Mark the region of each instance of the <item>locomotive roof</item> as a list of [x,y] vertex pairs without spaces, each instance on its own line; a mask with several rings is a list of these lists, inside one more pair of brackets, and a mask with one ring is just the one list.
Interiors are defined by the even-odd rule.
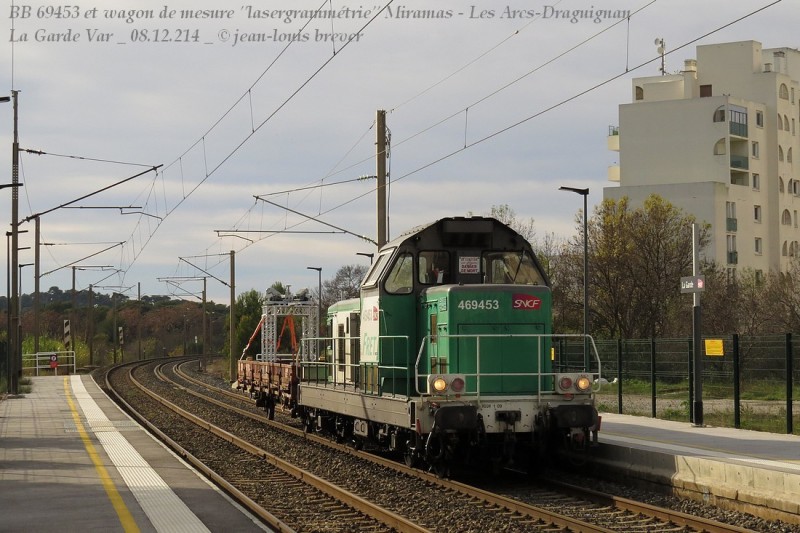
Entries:
[[486,233],[487,223],[491,225],[491,231],[493,232],[497,229],[506,230],[508,234],[516,237],[525,247],[530,247],[528,241],[509,226],[492,217],[473,216],[471,217],[448,217],[417,226],[401,234],[391,241],[386,243],[383,247],[397,246],[407,241],[414,236],[421,236],[426,233],[433,232],[439,233],[446,224],[451,223],[462,223],[465,225],[460,228],[462,231],[470,226],[474,226],[477,233]]

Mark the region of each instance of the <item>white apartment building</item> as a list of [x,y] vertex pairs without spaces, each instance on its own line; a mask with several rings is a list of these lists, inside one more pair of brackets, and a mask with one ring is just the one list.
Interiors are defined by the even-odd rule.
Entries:
[[711,223],[712,241],[702,254],[735,275],[737,268],[752,268],[759,275],[772,271],[786,271],[792,258],[800,255],[800,155],[798,99],[800,95],[800,50],[787,48],[765,49],[756,41],[697,46],[697,60],[686,60],[682,73],[632,79],[632,102],[619,106],[619,125],[609,132],[609,149],[619,151],[619,164],[609,167],[608,178],[620,186],[604,187],[604,198],[617,200],[627,195],[633,206],[639,206],[654,192],[703,222]]

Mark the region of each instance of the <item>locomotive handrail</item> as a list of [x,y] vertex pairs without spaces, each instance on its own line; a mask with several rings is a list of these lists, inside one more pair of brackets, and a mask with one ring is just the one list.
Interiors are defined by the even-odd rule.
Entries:
[[[410,340],[408,335],[381,335],[376,338],[378,342],[389,339],[400,340],[406,346],[399,349],[400,355],[395,354],[399,351],[394,351],[393,361],[399,357],[407,361],[405,366],[381,364],[377,361],[361,361],[357,364],[342,363],[335,360],[334,356],[330,361],[298,359],[297,364],[303,368],[326,368],[325,378],[321,379],[318,374],[315,378],[309,378],[309,382],[320,383],[329,383],[335,388],[340,385],[344,386],[357,385],[365,390],[374,387],[374,392],[380,395],[383,394],[383,385],[378,379],[378,373],[374,376],[377,380],[373,383],[369,382],[370,376],[360,376],[359,383],[348,382],[346,377],[340,380],[340,371],[335,367],[343,367],[352,369],[367,368],[374,368],[379,371],[384,369],[392,372],[391,378],[403,377],[407,382],[407,376],[410,370],[408,365],[411,353],[409,349]],[[302,343],[330,342],[332,347],[337,340],[351,341],[356,340],[360,341],[360,337],[342,336],[344,337],[310,337],[302,339]],[[405,396],[411,396],[411,384],[406,383]],[[405,373],[406,376],[398,376],[397,373]],[[401,394],[395,390],[392,395]],[[330,355],[335,356],[336,352],[334,350]],[[332,381],[328,381],[328,376],[332,377]],[[327,355],[327,348],[322,352]]]
[[480,372],[480,338],[538,338],[538,351],[541,355],[544,339],[563,338],[575,338],[586,339],[590,341],[595,360],[597,364],[596,374],[585,367],[583,371],[595,376],[597,384],[601,382],[601,363],[596,345],[591,335],[575,334],[442,334],[427,335],[422,339],[415,364],[415,385],[417,394],[422,397],[432,395],[420,389],[421,378],[426,379],[436,373],[420,373],[420,364],[426,348],[433,337],[441,338],[464,338],[476,340],[476,373],[457,372],[467,377],[473,377],[477,379],[476,392],[463,392],[460,396],[471,396],[480,397],[480,384],[481,378],[496,377],[509,377],[513,376],[520,377],[528,376],[537,378],[537,396],[541,399],[542,389],[542,378],[547,377],[554,377],[563,372],[542,372],[502,373],[490,373]]

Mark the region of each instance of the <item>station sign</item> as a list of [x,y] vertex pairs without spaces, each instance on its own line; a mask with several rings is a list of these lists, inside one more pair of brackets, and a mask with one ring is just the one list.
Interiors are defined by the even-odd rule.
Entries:
[[680,285],[681,293],[692,293],[703,292],[705,288],[705,280],[704,276],[700,275],[696,276],[681,277],[680,281]]

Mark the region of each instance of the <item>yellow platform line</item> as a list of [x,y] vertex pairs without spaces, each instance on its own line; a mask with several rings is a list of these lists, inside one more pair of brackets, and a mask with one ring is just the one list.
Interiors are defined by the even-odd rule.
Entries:
[[69,406],[78,432],[100,478],[107,495],[115,510],[122,526],[123,530],[127,533],[136,533],[140,531],[133,517],[124,502],[108,472],[101,460],[82,422],[71,393],[69,382],[69,378],[64,376],[64,388],[67,400]]

